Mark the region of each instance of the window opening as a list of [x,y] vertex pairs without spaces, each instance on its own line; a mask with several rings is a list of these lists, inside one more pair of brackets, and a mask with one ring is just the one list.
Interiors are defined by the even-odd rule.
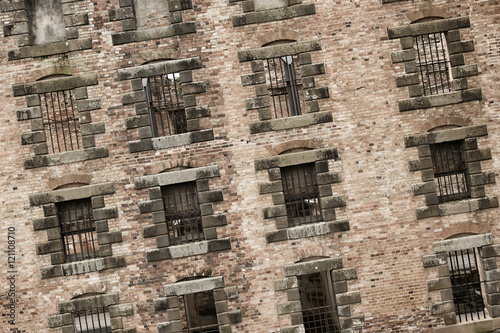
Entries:
[[179,134],[187,132],[187,121],[181,92],[180,81],[180,73],[166,74],[142,79],[143,86],[146,93],[149,108],[149,112],[153,137],[158,137]]
[[195,333],[218,333],[219,329],[213,291],[209,290],[210,291],[205,291],[182,296],[181,302],[184,301],[185,321],[183,321],[185,326],[182,332]]
[[63,90],[61,91],[51,92],[40,94],[43,116],[45,133],[47,138],[49,151],[51,153],[56,153],[80,149],[81,145],[80,121],[79,121],[75,98],[71,90]]
[[301,114],[301,105],[299,95],[299,91],[302,88],[301,79],[296,67],[298,61],[296,56],[286,56],[282,57],[279,57],[267,59],[267,79],[269,83],[268,91],[272,99],[273,116],[276,118],[281,118],[299,115]]
[[484,310],[485,306],[481,289],[481,281],[477,263],[477,252],[479,249],[473,248],[469,249],[449,252],[449,260],[448,264],[450,273],[454,303],[455,307],[455,312],[460,322],[477,319],[487,318]]
[[424,95],[434,95],[442,93],[452,92],[450,64],[445,35],[443,32],[439,32],[415,36],[415,45],[417,52],[417,65],[419,69]]
[[196,182],[190,182],[186,183],[176,184],[162,187],[162,192],[164,203],[166,219],[170,244],[178,244],[199,241],[204,239],[201,217],[201,213],[198,201],[198,196],[196,188]]
[[305,329],[305,333],[335,333],[340,332],[340,328],[335,300],[335,294],[333,289],[331,271],[325,271],[306,275],[298,276],[298,285],[304,325]]
[[462,141],[454,141],[450,142],[440,143],[431,145],[431,153],[438,194],[438,201],[443,202],[463,199],[468,197],[469,193],[467,181],[467,171],[463,152]]
[[75,333],[108,333],[112,332],[110,319],[109,314],[106,308],[94,308],[96,309],[84,310],[73,313]]
[[319,199],[319,192],[316,179],[315,167],[314,163],[305,164],[281,168],[282,183],[285,200],[286,211],[290,227],[322,220]]
[[95,224],[90,199],[82,199],[58,203],[57,208],[65,257],[67,262],[83,260],[98,257],[98,247]]

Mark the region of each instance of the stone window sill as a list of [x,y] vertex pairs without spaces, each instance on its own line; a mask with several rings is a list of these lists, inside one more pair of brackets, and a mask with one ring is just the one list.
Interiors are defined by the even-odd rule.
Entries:
[[113,34],[112,37],[113,45],[120,45],[129,43],[138,42],[163,38],[174,37],[172,36],[187,34],[196,32],[196,27],[194,22],[184,22],[170,25],[170,26],[155,28],[133,31],[127,31],[119,33]]
[[95,159],[104,158],[109,156],[109,152],[107,147],[93,147],[80,150],[51,154],[44,155],[40,155],[28,158],[24,160],[24,165],[25,169],[30,169],[42,167],[53,166],[72,163],[80,162]]
[[335,220],[337,221],[321,222],[308,224],[295,227],[292,227],[275,231],[266,233],[266,242],[271,243],[288,240],[292,240],[311,237],[319,236],[337,232],[347,231],[351,229],[348,220]]
[[33,46],[28,46],[20,47],[19,49],[8,52],[8,60],[16,60],[18,59],[40,57],[53,55],[66,53],[75,51],[79,51],[88,49],[92,49],[92,38],[81,38],[83,39],[78,39],[41,45]]
[[126,266],[125,257],[108,257],[104,258],[98,258],[56,265],[41,267],[40,270],[42,279],[45,279],[63,276],[68,276],[89,273],[114,268],[122,267]]
[[429,206],[425,207],[420,207],[416,209],[416,215],[417,219],[421,219],[433,217],[445,216],[466,213],[474,212],[480,210],[499,207],[498,198],[496,197],[486,197],[482,198],[472,198],[464,200],[448,202],[436,205]]
[[444,327],[437,327],[433,328],[433,333],[458,333],[456,332],[465,333],[488,332],[500,328],[500,318],[488,318],[481,320],[475,320],[471,322],[457,324],[453,325],[449,325]]
[[325,111],[321,112],[318,112],[302,115],[284,118],[275,119],[256,122],[250,124],[250,133],[253,134],[271,131],[284,130],[303,127],[323,123],[332,122],[333,118],[330,111]]
[[196,131],[164,137],[153,138],[145,139],[134,141],[129,142],[129,147],[130,153],[134,153],[143,151],[164,149],[182,146],[200,142],[203,142],[213,140],[214,138],[213,129],[205,130]]
[[179,245],[170,246],[163,248],[147,251],[147,262],[162,260],[180,258],[198,255],[205,254],[212,252],[227,250],[231,250],[231,245],[230,238],[223,238],[219,239],[215,239]]
[[414,110],[448,105],[471,101],[478,100],[482,100],[482,94],[481,89],[465,89],[467,90],[458,91],[439,95],[425,96],[400,100],[398,102],[399,111],[401,112]]

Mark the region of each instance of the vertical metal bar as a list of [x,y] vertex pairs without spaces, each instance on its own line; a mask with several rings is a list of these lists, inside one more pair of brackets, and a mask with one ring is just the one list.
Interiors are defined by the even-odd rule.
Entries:
[[70,101],[74,128],[75,138],[77,145],[77,149],[81,148],[80,147],[79,144],[80,144],[78,135],[79,131],[78,132],[77,121],[79,125],[79,116],[78,118],[75,114],[75,106],[73,102],[73,96],[71,90],[68,90]]
[[442,55],[444,60],[445,72],[448,93],[451,89],[450,74],[449,65],[449,61],[448,56],[447,47],[444,42],[446,40],[446,36],[445,33],[441,32],[441,45]]
[[57,141],[58,152],[60,152],[61,151],[59,139],[59,135],[57,125],[57,119],[55,105],[54,106],[55,101],[53,96],[53,92],[50,93],[51,101],[52,102],[51,104],[53,117],[53,121],[55,133]]
[[420,46],[418,39],[419,37],[422,38],[422,36],[415,36],[415,44],[417,48],[418,64],[420,72],[424,96],[425,94],[425,82],[423,70],[422,65],[421,55]]
[[271,66],[271,60],[273,59],[267,59],[267,68],[269,77],[269,81],[270,85],[269,92],[271,96],[273,104],[274,114],[275,118],[278,118],[276,103],[274,93],[275,88],[273,86],[273,80]]
[[[66,97],[66,91],[61,91],[63,101],[62,101],[64,104],[63,109],[65,112],[65,117],[66,123],[68,130],[68,135],[69,143],[72,151],[74,149],[73,146],[72,137],[70,120],[68,115],[68,111]],[[64,139],[66,142],[66,135],[64,135]],[[64,126],[64,123],[62,123],[62,126]],[[62,113],[61,116],[62,118]]]

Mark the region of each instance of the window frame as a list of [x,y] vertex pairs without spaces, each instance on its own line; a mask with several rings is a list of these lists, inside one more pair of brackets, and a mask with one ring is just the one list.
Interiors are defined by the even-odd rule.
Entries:
[[[95,221],[93,214],[92,204],[90,198],[84,198],[56,203],[57,214],[59,222],[59,226],[61,233],[61,237],[65,262],[75,262],[88,259],[100,258]],[[71,217],[72,213],[77,214],[77,209],[81,209],[83,218],[81,221],[80,216]],[[84,247],[91,247],[84,252],[83,244],[88,244]],[[69,218],[64,218],[64,213]],[[75,235],[77,236],[75,241]],[[79,250],[77,244],[80,248]]]
[[[156,138],[180,134],[187,133],[188,129],[185,109],[180,84],[180,73],[176,72],[142,78],[142,83],[146,96],[147,101],[152,133],[152,137]],[[154,96],[160,96],[155,99]],[[160,90],[158,86],[162,87]]]
[[[317,183],[317,178],[315,168],[315,163],[304,163],[280,168],[282,185],[289,227],[293,227],[305,224],[323,221],[321,210],[319,191]],[[305,204],[311,205],[310,200],[313,200],[313,208],[309,207],[305,208]],[[305,184],[301,184],[301,178],[303,178]],[[309,177],[310,184],[307,179]]]
[[434,175],[439,203],[465,199],[470,197],[470,182],[464,155],[463,140],[457,140],[431,144],[430,146]]
[[[341,331],[333,283],[332,273],[330,270],[326,270],[297,276],[299,295],[301,306],[305,333],[313,333],[318,332],[318,328],[321,332],[338,333]],[[319,279],[320,286],[314,284],[314,289],[315,297],[310,297],[309,301],[320,296],[324,303],[330,302],[330,305],[320,305],[316,307],[306,307],[305,292],[303,288],[305,283],[303,280],[307,277],[309,277],[309,283],[313,278],[317,283],[317,275]],[[323,323],[327,321],[332,323],[324,324],[320,324],[319,328],[316,325],[319,316],[319,320]],[[321,291],[321,297],[318,292],[318,291]],[[312,323],[314,326],[310,326]]]
[[[205,240],[204,230],[202,222],[202,217],[198,197],[198,193],[196,181],[187,182],[167,185],[161,187],[163,201],[166,221],[170,245],[176,245],[197,242]],[[191,230],[196,228],[196,231],[187,233],[185,230],[189,228],[189,224]]]

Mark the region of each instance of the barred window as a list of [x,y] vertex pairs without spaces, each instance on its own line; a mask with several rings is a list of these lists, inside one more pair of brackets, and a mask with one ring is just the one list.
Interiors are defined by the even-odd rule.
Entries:
[[109,314],[106,308],[97,308],[93,309],[74,312],[73,315],[75,333],[108,333],[112,332],[110,319]]
[[201,213],[198,201],[198,196],[196,186],[196,182],[185,183],[170,185],[162,187],[162,194],[164,203],[166,220],[170,244],[178,244],[199,241],[204,239],[201,217]]
[[479,255],[478,248],[469,249],[449,252],[449,260],[448,264],[449,268],[452,287],[454,306],[455,304],[455,312],[460,322],[484,318],[486,317],[484,300],[482,295],[480,274],[478,269],[477,258]]
[[82,148],[82,142],[80,129],[80,125],[75,98],[71,90],[63,90],[61,91],[51,92],[40,94],[41,104],[47,145],[50,153],[56,153],[76,150]]
[[60,226],[61,234],[66,262],[76,261],[94,258],[99,256],[95,224],[91,203],[91,201],[88,197],[87,199],[82,199],[63,202],[56,204]]
[[420,77],[422,84],[424,95],[435,95],[452,91],[450,63],[445,34],[446,33],[440,32],[415,36],[415,47],[417,51],[417,65],[419,69]]
[[209,290],[190,294],[183,295],[180,300],[181,306],[184,302],[183,310],[185,311],[181,314],[183,325],[183,332],[194,333],[218,333],[219,329],[213,291]]
[[151,77],[142,79],[144,89],[146,93],[149,108],[149,112],[153,137],[157,137],[168,136],[187,132],[187,123],[184,105],[180,85],[180,75],[179,72]]
[[331,271],[325,271],[306,275],[298,276],[298,283],[299,293],[302,310],[303,321],[306,333],[335,333],[340,332],[340,328],[335,300],[335,294],[333,289]]
[[301,80],[299,72],[297,69],[297,56],[286,56],[267,59],[266,65],[267,69],[266,79],[268,83],[268,89],[271,99],[272,117],[277,118],[282,118],[299,115],[301,114],[301,105],[302,101],[300,95],[302,88]]
[[469,193],[467,181],[467,171],[463,153],[462,141],[453,141],[451,142],[440,143],[431,145],[431,153],[439,202],[443,202],[463,199],[468,197]]
[[317,183],[314,163],[305,164],[281,168],[282,183],[289,226],[297,226],[303,224],[320,221],[322,220],[319,198],[319,192]]

